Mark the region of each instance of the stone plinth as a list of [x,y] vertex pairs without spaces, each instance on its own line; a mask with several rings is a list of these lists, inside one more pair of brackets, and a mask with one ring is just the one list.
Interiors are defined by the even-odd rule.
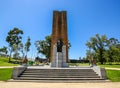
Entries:
[[15,67],[13,68],[12,77],[10,78],[15,79],[20,79],[18,78],[27,68],[27,66],[23,66],[19,67]]
[[53,52],[53,59],[51,65],[51,67],[68,67],[68,63],[66,63],[66,47],[67,46],[63,45],[62,50],[62,52],[57,52],[57,47],[58,46],[54,45]]

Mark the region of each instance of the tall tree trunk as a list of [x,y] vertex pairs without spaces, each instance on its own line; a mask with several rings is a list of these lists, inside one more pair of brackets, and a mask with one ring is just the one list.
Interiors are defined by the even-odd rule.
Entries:
[[10,50],[9,61],[8,60],[9,64],[11,62],[11,58],[12,50]]
[[103,54],[103,50],[100,50],[100,63],[103,64],[104,62]]

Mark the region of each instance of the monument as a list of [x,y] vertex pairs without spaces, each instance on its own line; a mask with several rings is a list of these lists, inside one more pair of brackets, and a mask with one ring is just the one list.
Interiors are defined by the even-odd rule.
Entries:
[[[51,62],[50,66],[46,67],[47,66],[28,66],[24,65],[24,66],[15,67],[13,68],[12,79],[15,80],[28,80],[26,81],[33,80],[40,80],[41,82],[50,81],[54,82],[58,81],[63,82],[70,82],[87,81],[94,81],[94,82],[99,80],[100,81],[105,81],[106,79],[107,78],[105,69],[94,65],[90,67],[91,66],[83,67],[79,66],[75,67],[71,66],[68,66],[68,45],[67,28],[67,12],[65,11],[54,11],[53,14],[53,19],[52,34],[51,51],[50,64]],[[63,67],[67,67],[68,68],[63,68]]]
[[52,36],[51,51],[51,58],[50,56],[51,67],[68,67],[68,63],[67,65],[68,59],[68,44],[67,29],[67,12],[65,11],[54,11],[53,14],[53,21],[52,32]]

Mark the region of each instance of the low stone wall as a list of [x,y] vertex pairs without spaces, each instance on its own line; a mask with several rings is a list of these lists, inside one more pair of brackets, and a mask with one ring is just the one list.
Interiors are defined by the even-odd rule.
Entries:
[[107,79],[106,72],[105,68],[101,68],[98,66],[93,66],[92,69],[97,73],[95,74],[99,74],[97,75],[104,79]]
[[12,79],[18,79],[18,75],[19,77],[27,68],[27,66],[23,66],[19,67],[14,67],[13,70],[12,75]]
[[101,77],[105,79],[107,79],[107,76],[105,68],[101,68]]

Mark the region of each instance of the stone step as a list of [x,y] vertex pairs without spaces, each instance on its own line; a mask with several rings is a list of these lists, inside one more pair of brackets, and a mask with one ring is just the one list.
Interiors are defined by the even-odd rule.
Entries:
[[72,79],[73,80],[80,79],[84,80],[82,79],[100,79],[100,77],[91,69],[28,69],[25,71],[24,72],[19,78],[25,80],[44,80],[42,79],[46,80],[49,79],[49,80],[53,79],[51,80],[58,80],[56,79],[62,80],[67,79],[68,80]]
[[20,77],[33,77],[37,78],[35,77],[40,78],[100,78],[100,77],[96,75],[94,76],[95,75],[91,76],[70,76],[72,75],[68,76],[58,76],[60,75],[56,76],[52,75],[51,76],[43,75],[23,75]]
[[29,76],[38,77],[100,77],[97,75],[48,75],[50,76],[46,75],[22,75],[18,77],[24,76],[26,76],[31,77]]
[[17,68],[15,69],[13,77],[14,80],[29,80],[33,81],[48,82],[69,82],[67,81],[72,82],[76,82],[85,81],[85,82],[90,80],[91,82],[91,80],[95,81],[99,80],[99,81],[103,80],[104,82],[106,78],[104,78],[104,75],[100,77],[99,75],[98,77],[99,72],[97,75],[95,71],[96,71],[95,69],[86,67],[87,68],[31,68],[33,67],[29,68],[29,67],[27,68],[20,73],[21,74],[16,76],[16,73],[21,70],[23,69],[21,68],[17,69]]
[[72,71],[64,70],[47,70],[49,71],[45,70],[44,71],[42,70],[28,70],[30,71],[26,70],[26,72],[55,72],[53,71],[58,72],[93,72],[93,70],[72,70],[74,71],[70,70]]
[[64,74],[71,73],[71,74],[74,73],[72,74],[77,73],[81,74],[88,73],[95,73],[93,71],[89,72],[63,72],[65,71],[61,72],[63,71],[59,72],[54,71],[48,72],[36,71],[28,71],[30,72],[26,71],[24,72],[27,73],[50,73],[48,74],[53,73],[66,73]]
[[42,73],[46,74],[50,73],[48,74],[69,74],[67,73],[74,74],[95,74],[95,72],[54,72],[56,71],[52,72],[34,72],[30,71],[32,72],[26,72],[26,71],[23,73],[28,74],[37,74],[35,73],[40,74],[44,74]]
[[19,76],[17,80],[20,80],[18,79],[23,80],[62,80],[60,81],[65,80],[103,80],[93,71],[94,70],[89,68],[87,69],[68,69],[64,68],[66,69],[61,68],[60,70],[60,68],[56,69],[31,69],[29,68],[27,69]]
[[77,71],[78,70],[83,71],[81,70],[86,71],[91,71],[93,69],[30,69],[30,68],[26,70],[30,71],[29,70],[35,71],[33,70],[37,71],[41,70],[39,71],[54,71],[52,70],[59,71]]
[[104,80],[100,78],[41,78],[29,77],[19,77],[19,80]]
[[93,72],[93,70],[27,70],[24,72]]
[[60,75],[58,74],[69,75],[67,74],[74,75],[96,75],[96,73],[92,71],[90,72],[63,72],[65,71],[61,72],[52,71],[54,72],[51,71],[51,72],[42,72],[38,71],[40,72],[36,71],[32,71],[30,72],[26,71],[22,74],[25,75],[31,74],[38,75],[36,74],[40,75],[44,74],[42,75],[48,75],[48,74],[49,73],[49,75]]
[[[49,75],[66,75],[70,76],[68,75],[73,75],[77,76],[84,75],[82,76],[87,75],[98,75],[95,73],[89,73],[91,74],[85,73],[82,74],[78,73],[68,73],[70,74],[66,73],[67,74],[63,73],[57,73],[59,74],[53,73],[49,73]],[[24,73],[21,75],[48,75],[47,73]]]

